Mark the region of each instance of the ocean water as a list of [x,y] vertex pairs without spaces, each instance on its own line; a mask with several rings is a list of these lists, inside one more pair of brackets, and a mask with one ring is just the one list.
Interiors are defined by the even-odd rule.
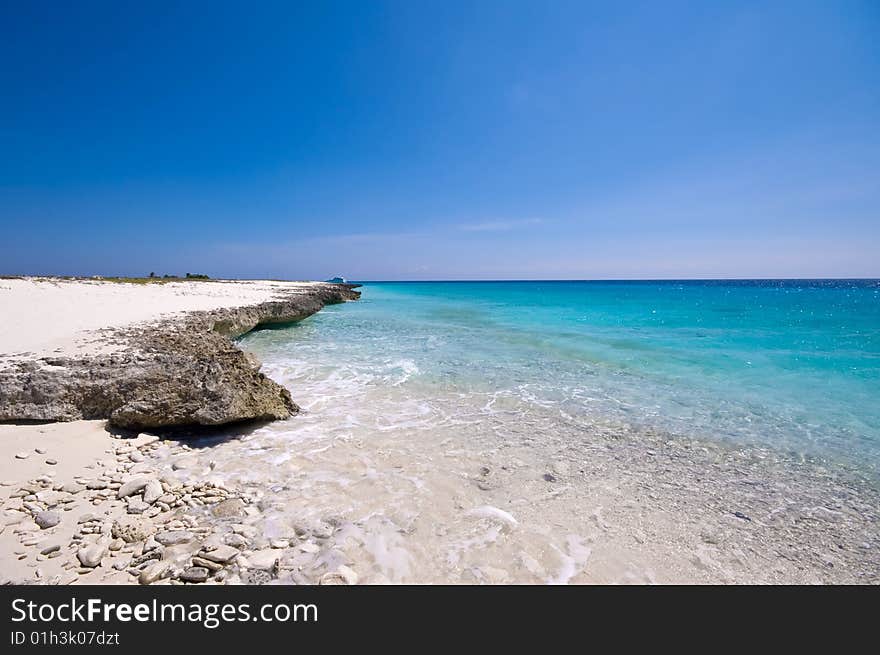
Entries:
[[880,281],[687,281],[561,282],[455,282],[365,283],[360,301],[332,306],[298,324],[252,332],[241,343],[260,357],[268,374],[290,388],[305,417],[278,427],[294,443],[331,433],[358,440],[389,431],[401,431],[417,443],[421,430],[466,432],[476,439],[501,439],[523,425],[533,425],[536,439],[557,429],[570,434],[574,424],[586,435],[592,425],[645,428],[740,446],[762,446],[796,459],[806,457],[854,467],[875,477],[880,457]]

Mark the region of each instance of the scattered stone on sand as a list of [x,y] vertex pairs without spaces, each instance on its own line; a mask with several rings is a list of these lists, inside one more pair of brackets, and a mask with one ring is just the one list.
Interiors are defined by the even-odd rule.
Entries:
[[81,548],[77,553],[78,558],[83,567],[92,568],[99,566],[102,560],[107,553],[107,545],[100,542],[99,543]]
[[61,514],[55,511],[41,511],[34,515],[34,521],[41,529],[45,529],[53,527],[59,524],[61,520]]
[[230,533],[224,536],[224,543],[230,546],[232,546],[240,549],[245,548],[249,545],[249,542],[246,538],[239,534],[234,533]]
[[122,484],[118,490],[116,495],[117,499],[122,499],[142,491],[151,480],[151,478],[142,476],[133,478]]
[[341,564],[336,571],[325,573],[320,580],[320,585],[353,585],[357,584],[359,578],[356,572],[347,566]]
[[158,480],[152,479],[145,486],[143,492],[143,501],[146,503],[151,505],[164,495],[164,492],[161,484]]
[[207,568],[196,566],[186,568],[180,575],[179,579],[186,582],[195,583],[201,583],[207,580],[209,572]]
[[149,565],[142,571],[138,577],[138,582],[143,585],[149,585],[163,578],[170,573],[171,563],[167,561],[158,561]]
[[262,570],[272,570],[276,568],[280,554],[276,550],[270,549],[266,549],[246,554],[246,557],[250,567],[251,568]]
[[154,533],[156,528],[151,519],[134,515],[125,515],[118,518],[112,523],[111,533],[114,538],[121,538],[127,543],[131,543],[144,540]]
[[139,499],[131,499],[127,506],[127,512],[130,514],[142,514],[148,510],[149,510],[151,506],[145,502]]
[[239,555],[240,551],[236,548],[224,544],[218,546],[212,550],[208,551],[202,551],[199,556],[204,559],[217,563],[224,564],[229,562],[237,556]]
[[245,506],[242,500],[238,498],[231,498],[217,503],[212,509],[212,514],[218,518],[227,518],[244,516],[246,514],[245,510]]
[[194,566],[204,568],[210,571],[215,572],[219,571],[223,568],[222,564],[197,556],[192,557],[192,562]]
[[190,542],[194,539],[193,533],[183,530],[174,530],[161,532],[154,535],[155,540],[162,545],[167,546],[182,544]]

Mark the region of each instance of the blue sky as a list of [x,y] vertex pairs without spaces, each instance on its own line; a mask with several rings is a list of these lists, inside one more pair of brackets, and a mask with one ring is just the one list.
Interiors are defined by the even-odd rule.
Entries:
[[880,276],[880,5],[876,2],[593,2],[457,2],[245,3],[4,3],[0,15],[0,273],[125,274],[202,272],[214,276],[381,279]]

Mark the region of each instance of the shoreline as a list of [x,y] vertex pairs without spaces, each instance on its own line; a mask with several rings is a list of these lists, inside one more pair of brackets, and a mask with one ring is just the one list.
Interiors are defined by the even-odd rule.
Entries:
[[[880,583],[880,489],[852,472],[815,461],[798,461],[770,448],[743,447],[583,417],[556,431],[543,430],[545,418],[538,409],[500,440],[478,413],[482,401],[474,399],[472,423],[461,423],[452,433],[426,426],[377,432],[364,442],[324,411],[340,401],[313,395],[301,417],[262,425],[232,424],[211,434],[199,429],[185,438],[164,427],[136,431],[118,430],[103,420],[0,426],[2,525],[0,529],[0,581],[19,584],[223,584],[544,583],[752,583]],[[252,321],[237,311],[210,310],[193,320],[232,335]],[[371,396],[352,399],[361,406],[371,406]]]
[[[183,439],[149,431],[131,437],[109,429],[103,420],[38,425],[0,425],[3,456],[0,471],[0,584],[296,584],[479,583],[622,584],[876,584],[880,583],[878,491],[865,481],[815,462],[797,463],[767,449],[737,448],[656,432],[595,425],[588,441],[573,443],[560,434],[538,448],[524,436],[500,445],[466,435],[436,443],[429,433],[403,443],[393,436],[367,445],[329,435],[305,448],[272,439],[273,429],[285,430],[285,421],[264,426],[228,426],[221,434]],[[447,548],[462,539],[476,545],[489,538],[512,559],[488,567],[479,553]],[[44,514],[57,515],[42,528]],[[445,552],[457,553],[453,568]],[[413,474],[423,481],[413,489]]]

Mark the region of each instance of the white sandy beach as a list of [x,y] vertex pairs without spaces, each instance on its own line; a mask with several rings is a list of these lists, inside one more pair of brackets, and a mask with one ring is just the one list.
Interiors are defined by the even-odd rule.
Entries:
[[90,355],[112,351],[113,346],[102,340],[98,331],[160,320],[185,311],[211,310],[255,304],[270,300],[281,292],[288,293],[314,286],[313,282],[257,281],[183,281],[137,284],[84,279],[36,278],[9,278],[0,280],[0,367],[14,355],[17,359],[54,356]]

